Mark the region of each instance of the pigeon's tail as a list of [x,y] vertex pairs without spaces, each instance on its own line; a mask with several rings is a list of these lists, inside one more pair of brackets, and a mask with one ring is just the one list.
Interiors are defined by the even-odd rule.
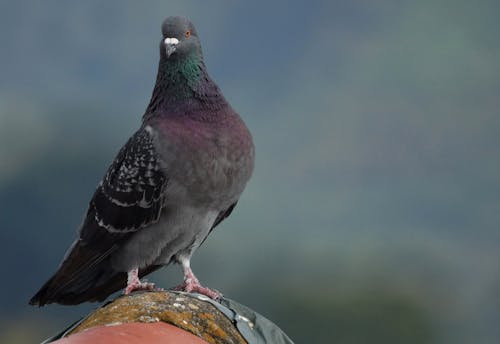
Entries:
[[42,306],[50,303],[56,303],[68,305],[73,305],[88,301],[102,301],[108,296],[126,285],[127,273],[113,270],[109,261],[111,251],[104,254],[97,254],[77,241],[73,246],[56,273],[51,277],[33,297],[29,303],[32,305]]
[[[127,273],[114,270],[111,266],[110,260],[110,256],[116,247],[114,246],[104,252],[99,253],[76,241],[69,251],[58,270],[42,287],[32,298],[29,303],[32,305],[44,306],[45,304],[56,303],[67,305],[75,305],[84,302],[99,302],[104,300],[113,293],[125,287],[127,283]],[[151,265],[139,270],[139,277],[142,277],[158,269],[162,265]]]

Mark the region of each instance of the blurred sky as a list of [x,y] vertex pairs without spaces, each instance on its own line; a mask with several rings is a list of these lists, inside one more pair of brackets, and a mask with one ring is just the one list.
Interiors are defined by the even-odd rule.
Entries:
[[[500,39],[499,1],[463,1],[247,1],[223,0],[210,2],[180,1],[74,1],[1,1],[0,7],[0,210],[3,276],[14,276],[19,284],[1,284],[2,303],[22,316],[48,311],[25,307],[30,296],[54,270],[74,236],[94,188],[121,145],[138,126],[153,87],[159,56],[160,24],[167,15],[187,15],[197,26],[209,72],[251,129],[257,148],[256,171],[232,217],[216,231],[192,261],[203,268],[200,274],[209,285],[238,294],[243,280],[251,284],[271,275],[292,285],[296,279],[310,279],[310,287],[329,292],[343,283],[378,283],[419,297],[432,314],[441,337],[462,344],[481,337],[484,343],[499,341],[500,309]],[[172,286],[181,280],[176,269],[172,277]],[[63,316],[67,310],[49,311]]]

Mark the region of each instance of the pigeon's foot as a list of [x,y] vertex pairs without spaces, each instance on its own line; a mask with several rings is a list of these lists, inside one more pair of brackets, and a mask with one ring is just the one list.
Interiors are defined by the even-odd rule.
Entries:
[[152,291],[162,291],[164,290],[160,288],[156,288],[154,283],[148,282],[141,282],[139,278],[138,277],[138,269],[136,268],[128,272],[127,286],[126,287],[124,291],[124,295],[128,295],[134,291],[145,291],[143,290]]
[[206,296],[212,299],[216,300],[221,298],[222,294],[215,290],[210,289],[206,287],[202,286],[190,268],[188,264],[183,264],[184,274],[184,283],[183,283],[172,290],[198,293]]
[[128,295],[134,291],[145,291],[143,290],[152,291],[156,291],[155,284],[150,282],[140,282],[138,283],[132,284],[128,284],[124,291],[124,295]]
[[219,292],[203,286],[197,280],[195,281],[186,281],[182,284],[174,288],[175,289],[172,290],[198,293],[206,296],[212,299],[216,300],[221,298],[222,294]]

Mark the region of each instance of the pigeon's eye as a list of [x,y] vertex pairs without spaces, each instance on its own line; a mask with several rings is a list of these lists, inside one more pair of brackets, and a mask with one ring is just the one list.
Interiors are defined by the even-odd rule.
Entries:
[[190,32],[189,30],[185,32],[185,37],[188,38],[189,38],[191,34],[191,30]]

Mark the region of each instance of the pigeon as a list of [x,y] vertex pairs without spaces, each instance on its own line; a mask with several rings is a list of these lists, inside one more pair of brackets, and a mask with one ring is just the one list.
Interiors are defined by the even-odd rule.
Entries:
[[254,164],[254,147],[252,137],[244,122],[230,105],[208,73],[203,58],[200,41],[194,25],[185,17],[174,16],[163,20],[160,47],[160,59],[156,81],[149,104],[142,118],[142,124],[121,149],[98,185],[91,199],[77,238],[68,250],[56,272],[30,300],[29,304],[41,306],[52,303],[71,305],[103,301],[111,294],[124,288],[124,295],[139,290],[155,290],[155,284],[140,280],[142,277],[170,263],[181,264],[185,281],[175,289],[203,294],[213,299],[221,297],[219,292],[202,286],[190,267],[190,260],[194,252],[205,240],[212,230],[232,213],[252,173]]

